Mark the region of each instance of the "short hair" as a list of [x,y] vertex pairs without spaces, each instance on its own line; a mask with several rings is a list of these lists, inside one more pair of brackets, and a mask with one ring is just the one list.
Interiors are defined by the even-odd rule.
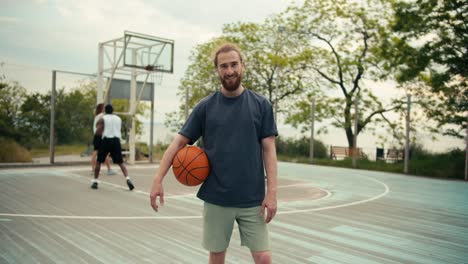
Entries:
[[105,107],[105,110],[106,114],[112,114],[113,112],[113,106],[111,104],[107,104]]
[[104,104],[102,103],[100,103],[96,106],[95,111],[95,116],[101,113],[102,113],[104,106]]
[[213,58],[213,60],[215,68],[217,68],[218,64],[218,55],[221,53],[226,53],[231,51],[235,51],[239,56],[241,64],[242,63],[244,62],[243,56],[241,52],[239,47],[236,44],[227,42],[228,43],[224,43],[216,49],[215,50]]

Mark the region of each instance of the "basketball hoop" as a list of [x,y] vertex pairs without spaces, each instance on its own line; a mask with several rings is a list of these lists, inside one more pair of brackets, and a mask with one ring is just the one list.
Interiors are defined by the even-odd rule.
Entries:
[[[109,101],[112,93],[117,90],[112,88],[118,79],[113,77],[125,75],[129,77],[128,79],[124,77],[123,81],[126,81],[126,91],[124,87],[120,91],[126,92],[130,88],[129,92],[122,96],[129,99],[131,108],[128,113],[133,121],[138,103],[144,94],[150,96],[150,101],[154,103],[154,87],[161,84],[163,73],[173,73],[174,69],[174,41],[169,39],[162,38],[133,32],[125,31],[123,37],[99,43],[98,64],[98,85],[97,102]],[[131,155],[129,160],[129,164],[133,164],[135,156],[135,127],[132,126],[128,142]],[[151,86],[152,90],[146,89],[150,94],[144,92],[146,85]],[[109,78],[108,82],[104,83],[105,76]],[[139,86],[141,86],[140,92],[137,92]],[[109,54],[114,54],[114,56],[109,56]],[[144,77],[144,82],[140,77]],[[151,129],[153,124],[151,120]]]
[[155,68],[154,65],[147,65],[146,67],[145,65],[145,70],[148,71],[154,71]]

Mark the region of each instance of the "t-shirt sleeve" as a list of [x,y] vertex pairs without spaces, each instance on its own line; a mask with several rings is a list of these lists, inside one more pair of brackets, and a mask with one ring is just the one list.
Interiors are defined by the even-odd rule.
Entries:
[[272,136],[278,136],[278,133],[276,124],[274,118],[273,110],[272,105],[268,102],[264,103],[264,108],[262,120],[261,139]]
[[191,145],[195,142],[201,137],[202,133],[202,121],[200,117],[200,107],[198,106],[194,108],[194,109],[181,129],[178,133],[190,139],[189,145],[190,144]]

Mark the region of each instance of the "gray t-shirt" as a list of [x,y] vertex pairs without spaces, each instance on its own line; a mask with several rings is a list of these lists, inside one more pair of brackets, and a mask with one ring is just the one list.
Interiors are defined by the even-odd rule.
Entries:
[[266,98],[246,88],[242,94],[236,97],[227,97],[218,91],[200,101],[194,109],[183,127],[178,133],[192,140],[191,144],[202,137],[203,147],[210,161],[210,175],[200,188],[197,196],[204,201],[221,206],[246,208],[261,205],[265,195],[265,178],[261,140],[266,137],[278,135],[277,128],[274,119],[272,107]]

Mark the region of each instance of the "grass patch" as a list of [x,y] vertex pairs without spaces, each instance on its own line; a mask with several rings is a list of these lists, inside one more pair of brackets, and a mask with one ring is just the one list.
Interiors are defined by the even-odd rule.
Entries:
[[[55,155],[79,155],[87,150],[87,146],[82,144],[74,144],[70,145],[56,145],[55,148]],[[30,150],[32,157],[36,158],[39,157],[48,157],[50,154],[48,145],[43,145],[41,146],[36,146]]]
[[[464,151],[457,149],[449,151],[445,153],[434,154],[415,149],[409,164],[409,174],[430,177],[456,179],[464,179],[465,154]],[[24,148],[13,141],[0,138],[0,143],[2,147],[0,154],[0,162],[10,162],[31,161],[31,157],[40,157],[49,156],[49,146],[42,146],[36,147],[28,151]],[[404,162],[390,163],[383,161],[373,161],[362,159],[357,161],[357,169],[397,173],[404,173]],[[55,155],[68,155],[72,154],[79,155],[87,150],[87,146],[82,144],[76,144],[72,145],[60,145],[55,147]],[[313,163],[317,165],[348,168],[353,168],[351,158],[340,160],[332,160],[328,158],[316,158]],[[282,161],[299,163],[310,164],[309,157],[278,154],[278,160]],[[153,160],[161,160],[164,153],[168,146],[167,144],[156,144],[153,148]],[[140,143],[136,147],[144,154],[149,154],[149,146],[145,144]]]
[[[417,157],[412,158],[409,163],[408,170],[408,175],[414,175],[438,178],[459,179],[464,179],[464,171],[465,155],[463,151],[459,150],[453,150],[446,153],[436,154],[427,154]],[[357,161],[357,169],[362,169],[366,170],[387,172],[396,173],[404,173],[404,162],[391,163],[387,163],[384,161],[373,161],[362,159]],[[337,167],[348,168],[353,168],[351,157],[343,160],[319,159],[314,159],[313,164],[317,165]],[[311,164],[308,158],[304,157],[294,157],[282,155],[278,155],[278,160],[282,161]]]
[[[64,155],[79,155],[87,151],[88,148],[87,145],[81,144],[73,144],[69,145],[55,145],[55,156]],[[33,147],[30,151],[32,158],[45,157],[49,157],[49,145],[42,145]],[[162,157],[168,145],[158,145],[153,146],[153,160],[160,160]],[[149,148],[146,144],[138,143],[136,147],[139,149],[142,154],[149,154]],[[123,150],[127,147],[124,143],[122,146]],[[90,149],[92,153],[92,145]]]
[[[403,173],[403,163],[387,163],[382,161],[357,160],[357,169],[363,169],[368,170],[389,172],[398,173]],[[352,163],[352,159],[350,158],[341,160],[323,159],[314,159],[313,165],[317,165],[335,167],[349,168],[353,168]],[[312,164],[308,158],[302,157],[290,157],[279,155],[277,160],[283,161],[301,163],[308,164]]]
[[31,162],[32,160],[31,154],[28,150],[11,139],[0,138],[0,145],[2,146],[0,150],[0,162]]

